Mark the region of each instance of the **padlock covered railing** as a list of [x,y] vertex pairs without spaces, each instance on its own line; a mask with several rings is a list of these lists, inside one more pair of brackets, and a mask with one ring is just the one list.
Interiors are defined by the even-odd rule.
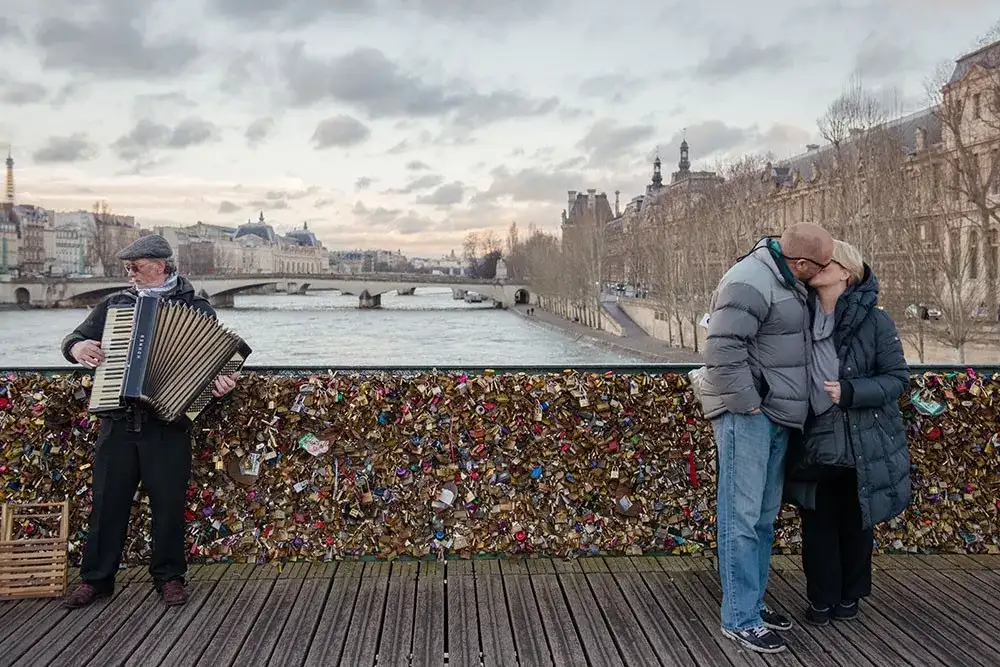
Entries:
[[[248,367],[232,395],[211,405],[194,424],[194,468],[188,496],[189,550],[192,560],[253,562],[339,558],[484,557],[533,554],[559,556],[607,554],[709,554],[714,547],[714,445],[711,430],[691,392],[686,374],[696,366],[643,364],[626,366],[413,368],[391,367]],[[911,386],[901,404],[910,437],[914,501],[905,514],[877,531],[879,551],[1000,553],[995,489],[1000,487],[1000,412],[1000,368],[914,367]],[[71,502],[70,550],[76,560],[84,535],[96,425],[86,410],[91,373],[71,368],[0,369],[0,502]],[[147,557],[149,521],[144,510],[132,528],[126,561],[138,563]],[[798,551],[798,523],[790,510],[779,521],[775,549],[786,554]]]

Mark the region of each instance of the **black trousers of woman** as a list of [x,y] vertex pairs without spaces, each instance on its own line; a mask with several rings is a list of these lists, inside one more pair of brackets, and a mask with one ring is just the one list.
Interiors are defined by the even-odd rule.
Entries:
[[816,495],[816,509],[810,510],[800,509],[802,528],[802,564],[807,583],[807,597],[815,607],[821,609],[834,606],[841,602],[853,602],[870,595],[872,584],[872,557],[874,540],[873,529],[862,529],[856,470],[847,469],[819,483]]

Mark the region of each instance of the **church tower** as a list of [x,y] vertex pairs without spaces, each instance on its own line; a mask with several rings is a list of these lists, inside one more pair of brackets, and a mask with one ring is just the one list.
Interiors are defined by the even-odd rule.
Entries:
[[13,209],[15,201],[14,168],[14,161],[9,146],[6,162],[6,175],[5,198],[2,206],[7,210]]

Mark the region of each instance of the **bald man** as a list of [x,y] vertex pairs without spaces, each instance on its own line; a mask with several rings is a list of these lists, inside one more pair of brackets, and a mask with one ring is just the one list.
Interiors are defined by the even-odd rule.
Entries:
[[786,650],[785,642],[774,631],[790,630],[791,621],[764,604],[774,533],[773,524],[781,505],[784,461],[790,429],[802,430],[809,411],[811,340],[806,283],[830,263],[835,242],[828,232],[816,225],[800,224],[788,228],[780,238],[764,238],[723,276],[712,298],[701,395],[704,414],[712,420],[718,450],[717,541],[723,597],[721,615],[722,632],[748,649],[768,654]]

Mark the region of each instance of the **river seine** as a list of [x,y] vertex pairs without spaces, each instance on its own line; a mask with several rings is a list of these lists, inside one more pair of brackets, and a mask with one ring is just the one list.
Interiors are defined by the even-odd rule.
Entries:
[[[218,310],[220,319],[244,338],[253,349],[249,365],[337,367],[390,365],[407,366],[447,366],[615,364],[633,364],[638,360],[535,324],[514,313],[453,299],[448,288],[421,288],[412,296],[383,295],[381,310],[358,310],[356,297],[327,292],[299,295],[236,296],[235,308]],[[0,367],[33,366],[67,366],[59,351],[60,340],[87,316],[86,309],[0,310]]]

